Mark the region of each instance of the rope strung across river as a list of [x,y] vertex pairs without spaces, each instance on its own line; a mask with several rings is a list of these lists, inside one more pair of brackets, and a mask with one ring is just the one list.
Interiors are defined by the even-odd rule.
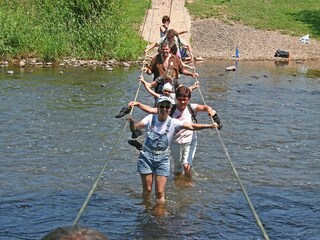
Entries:
[[[235,167],[231,158],[226,148],[219,131],[217,127],[216,129],[217,135],[227,157],[229,163],[236,177],[241,189],[248,204],[254,216],[255,220],[263,235],[266,240],[269,240],[269,238],[252,203],[242,182]],[[119,136],[114,144],[105,164],[97,178],[90,191],[87,197],[78,213],[78,214],[73,223],[73,225],[76,225],[88,204],[108,164],[124,132],[127,127],[128,122],[126,121],[121,132]],[[152,23],[154,19],[154,9],[152,9],[152,14],[151,23],[149,31],[148,42],[148,46],[150,43],[150,39]],[[146,64],[147,55],[145,52],[142,68],[140,70],[141,72],[139,77],[143,76],[143,70]],[[134,101],[137,101],[141,86],[141,81],[139,81],[138,87],[135,96]],[[203,104],[207,106],[207,104],[204,98],[199,86],[198,88]],[[171,17],[171,9],[173,4],[173,0],[171,0],[170,7],[169,17]],[[192,63],[193,71],[196,69],[194,64],[195,60],[193,59]],[[131,116],[134,109],[133,105],[129,114]],[[145,27],[146,18],[145,17],[143,28]],[[186,16],[185,18],[186,29],[187,29]],[[196,76],[196,81],[200,82],[197,77]],[[211,120],[214,123],[213,117]],[[143,31],[142,30],[141,35]]]
[[[100,180],[110,160],[115,151],[116,147],[119,143],[119,142],[122,137],[124,132],[127,127],[129,121],[125,121],[125,123],[120,134],[117,139],[113,146],[111,151],[106,161],[106,162],[97,178],[87,196],[75,219],[73,223],[73,226],[78,224],[79,220],[87,206],[94,192],[97,187]],[[141,69],[141,73],[140,76],[144,75],[143,74],[143,69],[145,66],[146,61],[147,57],[147,54],[144,55],[143,65]],[[139,82],[134,101],[138,101],[137,100],[141,85],[141,84],[140,80]],[[152,20],[153,22],[154,14],[154,9],[152,12]],[[150,43],[150,35],[149,33],[148,43],[148,46]],[[132,107],[130,113],[131,116],[134,108],[135,107]],[[151,29],[148,32],[151,33]],[[150,9],[150,4],[149,7]]]

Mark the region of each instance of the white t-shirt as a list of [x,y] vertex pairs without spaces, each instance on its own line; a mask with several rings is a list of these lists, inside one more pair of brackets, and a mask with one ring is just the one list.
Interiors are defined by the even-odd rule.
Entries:
[[[175,134],[173,142],[180,144],[187,143],[197,140],[197,136],[195,131],[191,130],[183,129],[181,129]],[[185,123],[192,123],[192,116],[189,110],[187,105],[183,112],[181,112],[176,108],[172,116],[172,118],[177,119]],[[195,110],[198,104],[190,104],[195,113],[197,111]]]
[[[154,126],[153,132],[154,131],[160,134],[166,133],[165,132],[167,128],[167,124],[170,118],[171,118],[171,122],[169,130],[167,134],[168,139],[169,143],[173,140],[173,137],[176,132],[181,129],[183,122],[176,119],[174,119],[169,116],[165,122],[160,122],[156,116]],[[143,119],[141,120],[147,128],[147,131],[150,132],[151,130],[152,118],[153,114],[150,114]]]

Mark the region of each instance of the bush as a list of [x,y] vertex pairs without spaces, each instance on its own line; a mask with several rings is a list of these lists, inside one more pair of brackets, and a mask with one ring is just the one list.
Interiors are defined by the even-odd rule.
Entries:
[[[37,57],[47,61],[53,61],[65,58],[92,59],[103,60],[113,58],[121,60],[135,59],[142,54],[145,43],[138,35],[138,28],[144,16],[148,3],[143,0],[57,0],[31,0],[27,1],[23,0],[3,1],[0,4],[0,19],[1,23],[0,28],[1,33],[0,38],[0,56],[6,59],[28,57]],[[136,9],[134,12],[130,9]]]

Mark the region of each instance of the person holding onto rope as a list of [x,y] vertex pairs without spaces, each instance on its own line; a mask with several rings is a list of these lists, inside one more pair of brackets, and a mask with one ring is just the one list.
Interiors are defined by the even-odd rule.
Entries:
[[151,87],[152,85],[146,81],[145,80],[143,76],[140,76],[139,80],[144,86],[149,93],[156,99],[157,99],[162,96],[165,96],[169,98],[173,105],[175,102],[175,96],[174,89],[173,85],[169,82],[167,82],[162,86],[162,90],[160,91],[163,93],[158,93],[154,91]]
[[[162,18],[162,25],[160,27],[160,38],[165,37],[169,28],[170,21],[170,17],[166,15],[165,14]],[[182,31],[178,33],[178,35],[183,34],[188,32],[186,31]]]
[[161,46],[165,43],[167,43],[169,46],[170,49],[174,44],[177,46],[178,50],[176,56],[181,59],[187,56],[182,55],[180,54],[184,54],[184,47],[190,53],[191,61],[193,57],[193,52],[191,47],[184,39],[180,38],[175,30],[171,29],[170,28],[167,32],[166,36],[160,38],[158,42],[150,45],[146,47],[145,51],[145,55],[146,54],[151,50],[156,47],[160,47],[161,51],[162,50]]
[[[158,98],[163,95],[171,99],[172,104],[174,104],[176,99],[175,96],[175,89],[180,86],[178,85],[176,86],[172,85],[172,79],[167,77],[166,77],[162,83],[159,82],[161,81],[155,81],[150,83],[146,81],[145,80],[143,76],[140,76],[139,80],[140,80],[148,92],[157,99]],[[197,88],[199,87],[199,83],[197,80],[193,85],[189,87],[190,91],[192,91]],[[158,91],[157,92],[152,89],[152,87],[157,87],[158,89]],[[158,93],[159,89],[160,88],[162,93]],[[164,86],[160,87],[158,86],[161,84]]]
[[[171,152],[172,157],[174,161],[174,173],[176,177],[176,184],[182,184],[186,186],[192,186],[192,170],[191,172],[194,157],[195,155],[197,143],[197,136],[195,132],[187,129],[180,129],[174,136],[173,141],[170,146]],[[195,117],[197,112],[207,112],[209,116],[213,118],[214,122],[217,123],[219,131],[222,127],[222,125],[218,116],[215,110],[213,110],[210,106],[197,104],[188,104],[191,97],[191,92],[189,88],[185,86],[179,86],[176,91],[176,96],[177,104],[174,104],[171,109],[170,115],[172,118],[180,120],[186,123],[197,122]],[[139,102],[130,102],[129,105],[130,107],[136,106],[145,111],[149,113],[155,113],[159,110],[143,104]],[[135,143],[138,144],[137,140]]]
[[[195,131],[191,131],[186,129],[182,129],[174,135],[174,139],[170,146],[172,157],[174,161],[174,174],[176,177],[176,182],[184,184],[186,186],[192,186],[192,168],[193,160],[195,155],[197,143],[197,136]],[[189,102],[191,98],[191,93],[190,89],[184,86],[180,86],[176,91],[176,99],[177,103],[172,109],[170,116],[175,119],[178,119],[186,123],[198,122],[195,117],[198,112],[207,112],[208,116],[212,117],[214,121],[218,124],[219,131],[222,127],[220,120],[217,115],[216,111],[211,108],[210,106],[198,104],[190,104]]]
[[[175,44],[171,46],[170,51],[172,54],[176,55],[178,50],[177,46]],[[183,59],[180,59],[181,63],[182,63],[183,67],[193,70],[195,70],[195,67],[190,66],[185,62],[181,60]]]
[[155,80],[160,77],[169,76],[173,78],[174,79],[178,79],[179,77],[179,73],[183,74],[187,76],[191,76],[195,78],[199,77],[199,75],[200,74],[191,72],[184,68],[181,62],[181,60],[174,55],[170,53],[170,48],[168,44],[169,43],[163,43],[161,46],[161,53],[160,53],[153,58],[149,66],[147,67],[142,68],[142,70],[146,73],[150,75],[153,74],[154,76],[154,80]]
[[165,37],[169,28],[170,21],[170,17],[166,15],[164,17],[163,15],[162,21],[162,25],[160,27],[160,38]]
[[172,105],[170,99],[164,96],[163,96],[159,98],[158,97],[156,110],[154,114],[150,114],[137,123],[130,117],[128,119],[130,126],[130,130],[133,132],[139,129],[146,128],[147,132],[142,150],[141,149],[137,165],[137,170],[140,174],[142,183],[144,204],[147,204],[151,195],[153,182],[155,182],[155,193],[157,205],[160,209],[163,208],[165,201],[165,189],[167,178],[170,174],[170,162],[169,147],[172,140],[173,140],[174,134],[182,129],[195,130],[200,130],[208,128],[215,128],[219,126],[215,123],[205,124],[185,123],[177,119],[174,119],[169,116]]

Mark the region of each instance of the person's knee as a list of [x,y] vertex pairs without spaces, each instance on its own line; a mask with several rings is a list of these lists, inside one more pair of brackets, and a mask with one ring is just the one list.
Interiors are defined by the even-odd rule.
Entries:
[[152,190],[152,186],[147,186],[144,188],[144,192],[150,194]]

